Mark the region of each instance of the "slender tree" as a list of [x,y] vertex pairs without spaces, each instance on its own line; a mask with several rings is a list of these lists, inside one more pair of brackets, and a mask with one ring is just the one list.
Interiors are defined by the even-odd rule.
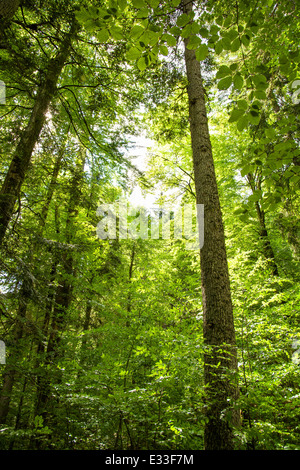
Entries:
[[[24,334],[24,325],[26,321],[26,314],[28,307],[28,305],[32,297],[32,283],[29,274],[24,272],[24,279],[23,279],[19,290],[18,303],[18,308],[15,322],[13,332],[14,356],[12,365],[9,360],[9,362],[3,377],[3,386],[0,395],[0,422],[5,424],[8,415],[11,396],[17,372],[16,364],[22,355],[19,344]],[[63,153],[63,149],[60,149],[53,168],[48,190],[46,195],[46,199],[41,211],[41,213],[38,225],[38,236],[42,236],[44,227],[46,222],[50,204],[52,199],[61,164]],[[42,330],[44,332],[47,328],[49,320],[47,316],[48,309],[46,309],[46,313]],[[42,340],[38,346],[42,347]]]
[[57,52],[55,57],[50,59],[45,75],[44,81],[42,80],[36,95],[35,101],[28,123],[20,137],[19,141],[13,156],[11,163],[0,191],[0,245],[2,244],[8,225],[12,217],[16,201],[19,197],[21,188],[28,170],[32,155],[46,120],[46,114],[56,92],[58,80],[68,58],[70,53],[72,43],[78,29],[78,23],[73,18],[69,31],[61,41],[60,47]]
[[[259,225],[259,237],[262,243],[262,250],[265,257],[269,262],[271,270],[273,275],[278,276],[278,267],[276,263],[275,256],[269,237],[265,217],[265,212],[261,205],[258,199],[255,203],[255,208]],[[255,175],[252,173],[248,173],[246,176],[249,185],[252,191],[252,195],[257,190],[261,191],[261,174]]]
[[[233,449],[233,426],[238,425],[239,412],[235,408],[235,403],[238,397],[237,374],[237,357],[232,304],[223,225],[209,132],[204,90],[200,65],[194,50],[188,48],[189,39],[185,39],[185,59],[188,84],[189,114],[192,145],[194,175],[197,204],[204,204],[204,245],[201,251],[201,272],[204,320],[204,341],[207,348],[204,365],[205,383],[207,392],[206,415],[208,420],[205,429],[205,449],[209,450],[220,449]],[[192,10],[192,2],[184,0],[183,9],[188,15]]]
[[[85,158],[86,158],[85,152],[81,150],[71,183],[65,229],[65,236],[66,246],[61,255],[60,260],[64,269],[64,274],[60,280],[55,295],[53,310],[51,316],[45,360],[46,364],[56,364],[58,357],[64,353],[59,350],[61,335],[63,332],[67,322],[68,309],[71,303],[72,298],[73,286],[71,278],[74,276],[74,264],[71,243],[75,233],[74,226],[74,218],[76,215],[81,195],[80,187],[83,179]],[[38,380],[37,393],[37,399],[35,415],[43,415],[47,420],[47,406],[50,400],[51,381],[47,374],[40,380]]]

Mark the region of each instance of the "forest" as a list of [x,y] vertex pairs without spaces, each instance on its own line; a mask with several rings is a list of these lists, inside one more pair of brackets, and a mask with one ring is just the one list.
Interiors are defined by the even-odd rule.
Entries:
[[300,450],[300,223],[299,219],[300,145],[300,21],[298,0],[0,0],[0,451],[83,451],[289,451]]

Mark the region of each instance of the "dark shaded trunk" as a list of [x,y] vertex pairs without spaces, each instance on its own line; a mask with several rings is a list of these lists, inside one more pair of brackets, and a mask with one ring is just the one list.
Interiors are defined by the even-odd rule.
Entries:
[[256,200],[255,205],[259,223],[259,234],[262,245],[263,253],[265,257],[269,262],[273,276],[277,276],[279,275],[277,264],[276,264],[274,252],[271,245],[265,221],[265,214],[260,205]]
[[[18,347],[20,341],[23,335],[24,324],[26,317],[28,304],[31,297],[27,279],[23,280],[21,289],[20,290],[18,310],[12,344],[13,342],[14,355],[13,364],[9,362],[3,378],[3,386],[0,397],[0,423],[5,423],[8,415],[11,397],[17,373],[15,365],[18,359],[21,358],[21,351]],[[42,209],[41,216],[39,223],[39,227],[41,231],[40,236],[46,222],[46,221],[55,186],[60,169],[63,152],[62,150],[55,162],[49,187],[47,192],[45,204]],[[50,308],[46,308],[46,313],[42,330],[43,334],[45,335],[47,331],[49,320],[49,315],[46,315]],[[38,352],[42,352],[43,344],[41,340],[38,346]],[[51,277],[53,282],[55,278],[55,274],[53,272]]]
[[132,287],[131,282],[132,284],[132,278],[134,265],[135,257],[135,244],[133,243],[131,252],[129,268],[128,288],[127,300],[127,304],[126,308],[127,312],[126,326],[130,327],[130,315],[132,307],[132,290],[131,292]]
[[39,226],[42,228],[44,228],[52,199],[56,186],[59,173],[59,172],[61,168],[62,159],[64,154],[65,149],[65,145],[64,144],[58,155],[53,168],[51,179],[46,196],[46,199],[44,204],[42,208],[40,221]]
[[[206,395],[206,414],[207,422],[205,426],[204,444],[206,450],[227,450],[234,448],[233,427],[239,425],[239,411],[234,408],[238,397],[237,359],[235,334],[228,268],[223,224],[208,126],[204,91],[201,73],[200,64],[196,59],[195,51],[187,48],[188,40],[185,40],[185,58],[188,84],[189,113],[192,147],[194,174],[197,204],[204,204],[204,244],[200,251],[201,274],[204,324],[204,342],[206,350],[204,360],[204,375]],[[184,10],[187,14],[192,11],[192,3],[188,0],[184,0],[183,5]]]
[[[73,287],[72,277],[74,276],[74,264],[72,248],[63,248],[60,261],[63,267],[63,276],[59,281],[55,296],[53,310],[51,313],[51,322],[49,330],[48,342],[45,357],[45,365],[53,365],[55,369],[58,359],[64,355],[60,344],[61,340],[61,336],[65,329],[67,322],[68,310],[72,299]],[[73,238],[75,230],[74,223],[74,216],[76,215],[81,195],[81,187],[85,158],[81,156],[76,167],[70,190],[70,196],[65,231],[65,237],[67,244],[70,244]],[[52,393],[51,378],[46,370],[43,376],[39,377],[37,385],[37,400],[35,414],[43,416],[44,423],[48,422],[49,405],[52,400]],[[60,372],[57,370],[54,371],[56,383],[60,381]]]
[[8,225],[13,215],[15,204],[20,196],[20,191],[26,175],[35,146],[37,143],[46,119],[46,114],[50,104],[55,94],[58,80],[70,53],[71,44],[77,28],[76,23],[73,22],[70,32],[62,43],[56,57],[50,60],[48,68],[45,74],[45,78],[38,90],[33,109],[28,123],[21,136],[2,187],[0,193],[0,246],[5,236]]
[[4,18],[7,19],[12,18],[18,9],[20,4],[20,0],[1,0],[0,3],[0,18]]
[[[279,275],[277,265],[275,260],[275,256],[269,237],[266,225],[265,218],[265,213],[260,204],[259,201],[255,201],[255,207],[259,224],[259,237],[262,243],[262,249],[264,257],[268,260],[273,274],[275,276]],[[258,177],[255,181],[253,174],[249,173],[247,176],[247,180],[253,194],[255,190],[261,190],[261,178]]]
[[0,423],[3,424],[6,422],[9,411],[12,392],[17,373],[18,363],[22,356],[22,349],[20,345],[23,336],[27,305],[27,299],[30,295],[31,286],[29,286],[27,281],[24,281],[21,287],[19,304],[12,337],[10,346],[9,344],[10,355],[7,360],[6,368],[3,377],[3,384],[0,397]]
[[[81,346],[81,351],[80,362],[81,368],[84,368],[86,355],[86,349],[88,345],[88,338],[86,334],[85,333],[89,331],[92,311],[92,303],[90,299],[87,299],[87,303],[86,304],[84,320],[83,325],[83,334]],[[77,376],[78,380],[81,376],[81,370],[79,370]]]

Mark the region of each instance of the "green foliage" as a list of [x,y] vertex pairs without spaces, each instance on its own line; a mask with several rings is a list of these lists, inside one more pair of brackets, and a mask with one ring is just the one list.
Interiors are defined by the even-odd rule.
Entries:
[[[1,180],[6,177],[12,152],[30,116],[46,65],[57,49],[74,13],[81,26],[47,113],[47,122],[40,135],[1,254],[0,335],[6,344],[8,368],[0,364],[0,387],[11,385],[8,414],[1,426],[1,449],[132,449],[203,449],[206,404],[203,371],[203,318],[199,253],[187,249],[181,240],[99,240],[96,235],[98,204],[114,202],[139,183],[146,194],[159,188],[159,202],[175,204],[195,201],[195,193],[185,76],[181,45],[185,39],[202,65],[212,144],[224,222],[234,310],[239,365],[241,428],[236,431],[237,449],[264,450],[299,449],[299,233],[299,104],[295,104],[293,83],[299,76],[299,22],[292,2],[241,2],[209,1],[197,15],[182,13],[179,0],[164,2],[149,0],[90,2],[47,1],[40,9],[28,2],[1,29],[1,77],[7,85],[7,100],[1,107]],[[131,165],[130,138],[144,128],[154,142],[149,152],[147,169],[143,175]],[[279,271],[274,275],[274,261]],[[78,170],[83,157],[84,167]]]

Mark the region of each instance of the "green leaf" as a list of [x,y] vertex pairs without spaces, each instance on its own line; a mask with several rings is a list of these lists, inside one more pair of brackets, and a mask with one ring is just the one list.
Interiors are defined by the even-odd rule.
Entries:
[[117,17],[118,9],[117,3],[113,1],[111,1],[109,7],[107,11],[108,13],[115,17]]
[[253,75],[252,80],[253,82],[256,88],[256,89],[260,90],[264,90],[266,89],[268,85],[267,84],[267,80],[264,74],[258,74],[254,76]]
[[297,184],[300,180],[300,175],[294,175],[288,180],[292,183],[296,183]]
[[168,48],[164,45],[160,45],[159,50],[162,55],[167,56],[168,54]]
[[208,43],[210,46],[214,47],[214,45],[219,41],[219,37],[216,33],[216,35],[213,35],[209,38]]
[[201,44],[201,40],[198,36],[194,35],[195,36],[191,36],[189,39],[187,47],[189,49],[195,49]]
[[267,80],[265,76],[266,75],[260,74],[258,74],[254,76],[253,75],[252,79],[256,85],[256,83],[265,83]]
[[234,77],[233,82],[235,88],[239,90],[241,90],[243,87],[244,82],[243,78],[240,74],[236,74]]
[[159,0],[149,0],[148,2],[151,7],[152,8],[154,9],[158,7],[160,2]]
[[133,7],[137,9],[147,8],[145,7],[147,6],[144,0],[133,0],[132,3]]
[[149,14],[149,10],[146,8],[141,9],[139,12],[138,12],[136,17],[139,19],[148,18]]
[[127,6],[127,0],[118,0],[118,3],[117,1],[119,8],[122,10],[120,11],[124,11]]
[[145,45],[143,46],[153,46],[158,43],[158,41],[160,37],[159,33],[157,33],[153,31],[147,30],[139,37],[139,41]]
[[114,40],[119,40],[123,39],[123,32],[121,27],[114,25],[110,28],[111,37],[112,36]]
[[247,126],[249,121],[247,115],[243,115],[238,121],[237,124],[237,128],[240,132],[244,130]]
[[248,200],[252,202],[255,202],[262,198],[262,190],[256,189],[258,190],[254,190],[252,195],[249,196]]
[[164,34],[162,38],[162,40],[165,40],[166,41],[168,46],[171,47],[172,47],[176,46],[177,42],[177,39],[173,36],[169,34]]
[[162,32],[163,28],[160,28],[158,25],[150,23],[149,28],[149,30],[156,32]]
[[172,26],[174,27],[170,28],[169,32],[175,36],[179,36],[181,32],[180,28],[176,26]]
[[243,177],[249,173],[251,172],[252,168],[250,165],[245,165],[241,170],[241,176]]
[[195,21],[191,23],[191,30],[192,34],[198,34],[200,30],[200,25],[196,22]]
[[138,49],[136,47],[132,47],[127,51],[126,56],[127,60],[131,61],[135,61],[136,60],[140,57],[142,52]]
[[137,61],[137,65],[140,71],[144,71],[146,69],[147,65],[146,61],[145,56],[143,56]]
[[190,38],[188,37],[192,36],[192,27],[190,23],[188,23],[181,31],[181,37],[184,38]]
[[232,43],[230,48],[231,52],[237,52],[240,47],[240,39],[238,38],[236,38]]
[[237,101],[237,104],[240,109],[246,110],[248,107],[248,103],[245,99],[241,99]]
[[134,25],[130,32],[130,37],[135,38],[137,38],[141,36],[145,30],[143,26],[139,25]]
[[221,40],[217,42],[214,46],[215,51],[217,55],[221,54],[223,50],[223,45]]
[[265,100],[267,98],[266,94],[264,90],[255,90],[254,95],[257,98],[261,100]]
[[230,76],[221,79],[218,84],[218,89],[221,90],[225,90],[229,88],[231,86],[232,82],[232,77]]
[[227,32],[223,35],[226,36],[232,41],[234,41],[237,37],[238,39],[238,33],[236,29],[234,28],[230,29],[232,30],[226,31]]
[[249,214],[247,213],[243,214],[242,213],[239,217],[240,220],[245,223],[249,222]]
[[91,17],[95,19],[97,19],[99,15],[99,11],[96,7],[92,6],[88,8],[88,11]]
[[222,37],[221,43],[222,41],[223,48],[224,50],[229,51],[231,47],[231,42],[229,38],[228,37],[224,37],[223,39]]
[[85,29],[90,32],[95,32],[95,31],[98,27],[97,23],[96,22],[94,19],[90,17],[90,19],[85,22]]
[[243,207],[239,207],[232,212],[236,215],[243,214],[244,214],[248,211]]
[[249,25],[250,28],[253,33],[256,34],[258,32],[259,28],[259,27],[256,22],[252,21]]
[[222,65],[217,72],[216,77],[218,79],[233,75],[232,74],[232,71],[228,66],[224,65]]
[[97,39],[100,43],[104,43],[108,41],[109,37],[110,37],[109,32],[107,29],[104,28],[97,32]]
[[233,122],[238,121],[238,120],[244,113],[246,111],[240,108],[235,108],[231,113],[229,120],[229,122]]
[[226,28],[230,26],[232,22],[235,23],[235,19],[233,19],[229,14],[225,19],[223,25],[224,28]]
[[259,100],[255,100],[252,104],[251,107],[254,109],[252,110],[258,111],[261,107],[262,105],[260,101]]
[[157,32],[152,31],[148,31],[149,40],[148,41],[148,45],[153,46],[158,43],[158,42],[160,38],[160,34]]
[[199,31],[199,33],[202,37],[207,39],[209,36],[209,32],[206,28],[202,27],[201,27]]
[[216,25],[212,25],[210,28],[210,34],[213,35],[217,34],[219,32],[220,28],[220,27]]
[[179,16],[176,23],[178,27],[182,27],[186,25],[190,20],[190,17],[185,13],[183,13],[183,14]]
[[91,15],[90,14],[85,8],[81,8],[80,10],[75,12],[75,16],[79,23],[83,23],[90,19]]
[[196,59],[199,61],[203,61],[208,56],[209,50],[207,45],[205,44],[201,44],[197,49],[195,55],[196,53]]
[[287,141],[286,141],[278,143],[274,147],[274,152],[281,152],[281,151],[290,149],[291,145],[292,145],[291,142]]
[[265,129],[265,135],[271,140],[275,138],[276,136],[276,131],[272,128],[267,128],[269,129]]
[[244,34],[241,38],[242,45],[243,44],[246,48],[250,43],[250,36],[246,34]]
[[260,121],[260,117],[259,113],[253,110],[252,109],[248,115],[249,121],[254,125],[258,125]]

